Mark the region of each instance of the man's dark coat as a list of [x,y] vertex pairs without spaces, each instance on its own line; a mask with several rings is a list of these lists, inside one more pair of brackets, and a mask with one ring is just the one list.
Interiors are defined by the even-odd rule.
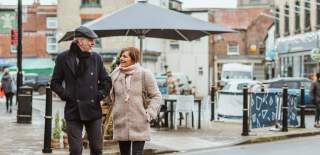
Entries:
[[88,66],[83,76],[79,77],[76,77],[76,73],[77,61],[76,53],[70,49],[59,54],[56,59],[56,63],[54,69],[51,82],[51,87],[54,92],[56,92],[59,97],[66,102],[64,114],[65,114],[65,119],[69,121],[76,120],[88,121],[93,120],[100,119],[102,115],[101,111],[100,100],[108,95],[112,85],[111,80],[106,71],[103,65],[102,59],[96,52],[91,52],[90,57],[85,60]]

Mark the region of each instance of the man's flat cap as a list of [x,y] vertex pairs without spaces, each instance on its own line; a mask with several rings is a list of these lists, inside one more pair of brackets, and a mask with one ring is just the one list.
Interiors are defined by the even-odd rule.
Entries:
[[97,34],[93,31],[87,27],[83,26],[81,26],[75,29],[75,37],[83,37],[91,39],[95,39],[98,38]]

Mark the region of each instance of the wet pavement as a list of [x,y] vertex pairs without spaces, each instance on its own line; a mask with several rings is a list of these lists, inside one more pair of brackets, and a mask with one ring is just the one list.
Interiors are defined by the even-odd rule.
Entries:
[[[306,116],[306,129],[293,128],[289,128],[289,132],[272,131],[268,128],[254,129],[250,131],[250,136],[241,136],[242,128],[241,120],[235,121],[215,121],[208,124],[200,130],[181,127],[177,130],[173,130],[164,128],[158,129],[152,129],[152,140],[146,143],[146,154],[154,154],[176,152],[185,152],[193,150],[199,150],[209,148],[223,147],[233,145],[270,141],[302,136],[310,136],[320,134],[320,130],[312,126],[314,116]],[[34,96],[33,101],[32,124],[17,124],[16,113],[17,106],[14,104],[12,113],[7,113],[5,107],[4,98],[0,98],[0,139],[0,155],[38,155],[42,154],[44,129],[44,119],[45,101],[44,96]],[[59,112],[63,117],[63,111],[64,103],[57,98],[53,98],[53,114]],[[118,154],[119,150],[116,144],[109,144],[104,147],[104,154]],[[68,155],[68,149],[54,149],[52,154],[57,155]],[[89,149],[84,149],[83,155],[89,154]]]

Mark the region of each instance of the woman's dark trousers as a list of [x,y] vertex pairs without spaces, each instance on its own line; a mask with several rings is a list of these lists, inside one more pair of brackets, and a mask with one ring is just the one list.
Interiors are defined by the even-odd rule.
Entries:
[[320,119],[320,104],[318,101],[315,105],[316,107],[315,117],[315,121],[316,125],[318,123],[320,123],[319,121]]
[[[143,155],[143,152],[145,141],[119,141],[119,146],[121,155]],[[132,154],[129,153],[132,151]]]

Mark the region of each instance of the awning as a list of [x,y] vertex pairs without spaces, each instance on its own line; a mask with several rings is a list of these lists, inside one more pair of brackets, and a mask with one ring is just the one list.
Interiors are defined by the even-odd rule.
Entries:
[[[40,75],[51,75],[55,64],[53,60],[50,58],[24,58],[22,61],[22,70],[26,73],[36,73]],[[15,63],[15,66],[9,67],[9,70],[12,71],[17,71],[17,67]]]

